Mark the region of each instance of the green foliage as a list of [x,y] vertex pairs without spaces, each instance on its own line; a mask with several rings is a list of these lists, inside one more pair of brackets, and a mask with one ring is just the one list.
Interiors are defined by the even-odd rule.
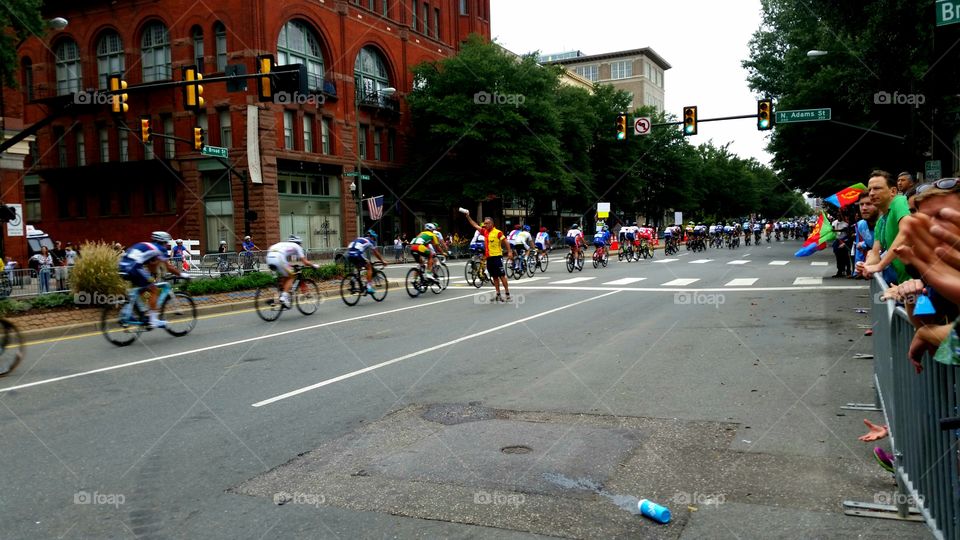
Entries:
[[126,290],[126,284],[119,274],[118,269],[120,254],[106,243],[101,242],[82,244],[75,266],[71,269],[70,278],[71,294],[83,293],[91,298],[99,297],[103,298],[107,295],[123,295]]
[[20,314],[26,312],[32,308],[31,304],[27,301],[18,300],[10,298],[0,299],[0,315],[6,316]]
[[331,264],[322,265],[317,268],[318,269],[306,268],[302,271],[304,276],[317,281],[322,281],[326,280],[339,279],[345,275],[345,271],[343,266],[338,264],[333,263]]
[[276,279],[272,273],[262,272],[255,272],[246,274],[242,276],[222,276],[211,279],[190,280],[180,289],[194,296],[199,296],[240,290],[253,289],[269,285],[275,283]]
[[17,46],[21,41],[33,36],[41,36],[44,30],[44,23],[40,13],[42,0],[4,0],[3,7],[0,11],[0,28],[5,29],[0,34],[0,73],[3,85],[12,88],[18,88],[17,77],[20,67],[17,55]]
[[0,315],[4,316],[24,314],[35,309],[47,309],[68,306],[73,306],[74,298],[73,294],[63,293],[52,293],[26,299],[20,300],[9,298],[0,299]]

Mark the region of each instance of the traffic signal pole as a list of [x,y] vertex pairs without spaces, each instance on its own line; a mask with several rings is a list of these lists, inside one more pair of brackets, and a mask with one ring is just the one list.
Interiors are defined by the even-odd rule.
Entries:
[[[702,119],[698,118],[697,123],[732,120],[743,119],[756,119],[758,114],[754,113],[755,114],[731,116]],[[652,127],[677,126],[683,125],[683,121],[677,121],[675,122],[670,122],[651,124]]]

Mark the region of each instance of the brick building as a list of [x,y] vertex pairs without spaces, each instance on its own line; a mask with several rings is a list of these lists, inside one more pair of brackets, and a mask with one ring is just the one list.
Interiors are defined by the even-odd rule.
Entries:
[[[489,0],[320,0],[277,3],[228,0],[211,4],[169,0],[103,1],[83,2],[45,1],[45,16],[67,18],[68,27],[25,42],[19,47],[21,89],[3,91],[4,133],[34,124],[57,110],[63,113],[30,142],[22,171],[11,165],[22,153],[6,152],[0,184],[6,203],[23,203],[26,222],[62,240],[100,239],[128,244],[146,238],[152,230],[167,230],[175,237],[197,239],[203,252],[214,250],[221,239],[235,250],[244,232],[243,182],[216,158],[203,156],[192,147],[194,126],[206,129],[206,144],[229,148],[228,163],[247,179],[249,208],[258,214],[250,233],[262,248],[293,232],[303,237],[306,248],[338,247],[356,235],[359,191],[351,174],[362,159],[363,196],[386,195],[382,232],[392,234],[406,218],[390,184],[404,167],[404,148],[410,122],[405,97],[413,85],[410,66],[453,55],[471,32],[490,37]],[[185,110],[181,88],[144,89],[148,85],[180,80],[183,66],[198,65],[206,80],[241,68],[255,74],[257,55],[273,54],[278,65],[300,63],[307,66],[309,94],[259,103],[255,79],[248,80],[246,91],[211,81],[204,85],[204,107],[198,114]],[[101,93],[114,73],[128,82],[129,110],[122,120],[112,115]],[[185,141],[156,138],[144,145],[140,135],[140,116],[149,116],[154,134],[175,135]],[[25,241],[7,237],[7,256],[23,257]]]

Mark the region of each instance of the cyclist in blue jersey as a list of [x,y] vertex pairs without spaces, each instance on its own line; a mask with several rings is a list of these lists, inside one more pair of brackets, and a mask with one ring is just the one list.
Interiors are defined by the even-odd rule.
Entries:
[[373,267],[369,257],[369,253],[373,253],[385,267],[387,265],[376,246],[376,241],[378,236],[373,230],[368,230],[365,237],[361,237],[354,240],[347,247],[347,258],[355,267],[366,267],[367,285],[367,291],[372,294],[375,293],[373,282]]
[[598,252],[602,254],[606,247],[611,241],[611,235],[608,226],[604,225],[601,230],[594,234],[593,243],[595,250],[594,257]]
[[169,262],[167,255],[167,248],[172,239],[171,235],[162,231],[152,232],[151,242],[141,242],[133,245],[124,253],[119,264],[119,270],[123,277],[138,289],[137,297],[142,296],[144,292],[150,292],[148,301],[149,307],[148,315],[150,328],[161,328],[166,326],[165,321],[159,319],[157,311],[158,287],[152,282],[152,278],[163,264],[167,271],[185,278],[190,276]]

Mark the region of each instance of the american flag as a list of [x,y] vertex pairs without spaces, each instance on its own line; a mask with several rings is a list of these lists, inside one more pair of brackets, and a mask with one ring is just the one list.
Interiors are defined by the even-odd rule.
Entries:
[[380,220],[383,214],[384,196],[380,195],[382,196],[372,197],[366,200],[367,204],[369,213],[372,220]]

